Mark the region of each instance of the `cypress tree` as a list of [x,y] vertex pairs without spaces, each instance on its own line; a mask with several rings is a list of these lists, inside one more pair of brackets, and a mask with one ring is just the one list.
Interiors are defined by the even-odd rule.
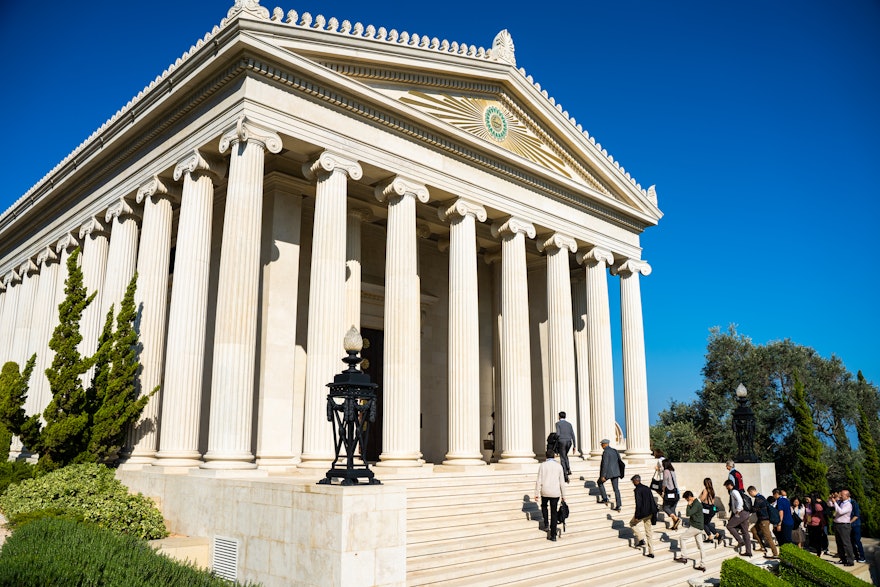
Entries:
[[[877,414],[872,409],[873,414],[869,415],[864,406],[865,402],[860,401],[858,406],[859,418],[856,423],[856,427],[859,444],[863,457],[863,461],[865,485],[865,495],[860,503],[863,521],[863,533],[868,536],[880,536],[880,457],[872,430],[872,426],[877,424]],[[857,375],[858,384],[861,389],[865,389],[869,386],[860,370]]]
[[123,446],[128,428],[136,423],[152,394],[146,394],[138,398],[136,380],[140,365],[137,354],[138,335],[134,327],[137,312],[134,300],[137,277],[136,273],[127,288],[116,319],[116,329],[111,333],[113,308],[108,314],[96,359],[95,381],[93,386],[94,410],[91,416],[90,437],[88,456],[94,462],[104,462],[114,457]]
[[821,461],[822,447],[821,443],[815,434],[815,428],[811,412],[806,400],[804,385],[796,372],[788,406],[795,424],[795,432],[799,449],[796,453],[792,474],[798,490],[804,493],[818,492],[822,496],[828,496],[827,466]]
[[88,294],[83,283],[83,274],[77,263],[80,250],[76,249],[69,257],[67,263],[68,275],[65,285],[65,299],[59,306],[59,320],[48,345],[55,353],[52,364],[46,371],[52,398],[43,414],[46,424],[42,427],[36,422],[34,427],[37,440],[32,443],[31,450],[40,454],[38,469],[49,471],[74,461],[88,447],[88,429],[87,396],[81,378],[93,364],[93,359],[81,356],[77,348],[82,340],[79,327],[83,312],[95,297],[95,293]]
[[24,408],[24,404],[27,396],[28,384],[37,356],[33,355],[27,362],[23,371],[19,372],[18,363],[11,361],[5,363],[0,371],[0,423],[12,434],[21,435],[23,427],[27,419]]

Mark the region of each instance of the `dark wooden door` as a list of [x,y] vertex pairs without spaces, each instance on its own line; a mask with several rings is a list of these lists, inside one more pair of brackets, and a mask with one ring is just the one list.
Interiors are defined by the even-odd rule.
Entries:
[[364,360],[361,365],[362,370],[370,376],[372,382],[379,385],[376,391],[377,397],[377,421],[372,425],[367,438],[367,461],[377,462],[382,451],[382,425],[383,403],[383,391],[382,387],[383,379],[384,331],[365,328],[360,331],[365,343],[361,355]]

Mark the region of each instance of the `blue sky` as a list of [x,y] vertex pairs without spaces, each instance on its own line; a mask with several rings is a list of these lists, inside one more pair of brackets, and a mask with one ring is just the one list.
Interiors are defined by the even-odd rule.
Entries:
[[[873,0],[745,2],[730,3],[633,1],[517,3],[316,2],[280,4],[286,13],[290,9],[488,47],[499,30],[507,28],[515,41],[517,61],[645,187],[656,183],[663,220],[641,237],[645,256],[654,272],[642,281],[651,417],[674,399],[691,400],[699,387],[709,327],[734,323],[757,343],[786,338],[815,348],[822,356],[838,355],[853,373],[860,368],[869,380],[880,383],[878,223],[880,208],[880,3]],[[4,0],[0,6],[0,50],[6,67],[4,91],[0,93],[6,139],[0,142],[0,207],[4,210],[224,17],[233,0],[126,2],[45,2],[33,4]],[[616,279],[611,279],[612,319],[617,315]],[[618,420],[623,424],[622,398],[618,391]]]

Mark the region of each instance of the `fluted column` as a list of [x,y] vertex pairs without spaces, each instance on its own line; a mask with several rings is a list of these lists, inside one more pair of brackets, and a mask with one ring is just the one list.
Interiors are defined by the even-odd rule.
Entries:
[[420,287],[418,271],[418,251],[416,217],[416,200],[426,203],[430,197],[426,186],[410,179],[399,176],[377,186],[375,192],[377,200],[388,202],[388,221],[387,225],[384,320],[385,335],[384,357],[382,453],[379,458],[381,466],[408,467],[421,466],[420,436],[421,364],[420,340],[421,334],[420,305]]
[[302,380],[303,361],[298,362],[297,333],[301,236],[302,197],[299,185],[282,176],[272,173],[265,179],[262,251],[263,275],[262,280],[261,353],[256,462],[260,469],[285,469],[297,464],[300,460],[302,432],[303,391],[295,382]]
[[[103,288],[107,266],[109,229],[107,225],[97,218],[90,218],[81,227],[79,231],[79,238],[83,243],[83,253],[81,261],[81,268],[83,272],[83,283],[88,295],[96,294],[92,301],[83,312],[81,323],[81,331],[83,338],[79,346],[80,353],[85,357],[90,357],[95,353],[103,321],[105,316],[101,314]],[[94,368],[83,375],[83,383],[87,387],[91,384]]]
[[[138,385],[138,395],[148,394],[161,385],[164,359],[168,290],[173,213],[173,203],[179,200],[179,191],[154,175],[137,189],[136,203],[143,206],[142,230],[137,258],[138,285],[135,294],[135,302],[138,310],[135,328],[138,333],[141,346],[139,357],[141,369]],[[141,465],[155,462],[158,445],[159,423],[158,419],[161,394],[161,390],[150,398],[137,423],[129,430],[127,444],[131,451],[125,465]]]
[[200,406],[202,391],[211,246],[211,238],[214,192],[214,179],[223,175],[223,165],[195,149],[178,163],[174,171],[175,182],[183,178],[183,184],[179,216],[173,281],[169,312],[164,384],[162,394],[160,448],[157,465],[172,467],[191,467],[200,465],[200,454],[198,449]]
[[[6,285],[2,278],[0,278],[0,328],[2,328],[3,322],[3,312],[7,297],[6,292]],[[5,347],[0,346],[0,369],[5,362],[5,355],[6,351]],[[0,334],[0,341],[2,341],[4,337],[1,331]]]
[[535,463],[531,434],[532,426],[531,370],[525,237],[534,238],[536,233],[534,225],[518,218],[511,218],[502,223],[496,223],[492,228],[492,234],[502,239],[502,312],[501,343],[502,427],[503,431],[500,463]]
[[587,329],[586,286],[584,277],[581,276],[573,281],[572,294],[573,302],[574,322],[573,326],[577,371],[577,385],[578,419],[579,424],[577,452],[583,457],[588,457],[592,440],[591,427],[590,393],[589,380],[589,337]]
[[538,242],[538,250],[547,254],[547,300],[549,363],[550,423],[555,422],[559,412],[565,412],[574,429],[578,430],[576,394],[574,347],[572,324],[572,305],[569,263],[569,252],[574,253],[577,249],[577,244],[573,238],[557,233],[546,240]]
[[327,383],[332,381],[334,375],[342,370],[343,340],[347,328],[344,323],[345,309],[346,239],[340,237],[340,227],[346,226],[347,179],[359,180],[362,176],[362,168],[357,162],[327,150],[302,167],[306,177],[317,179],[310,275],[307,344],[307,356],[303,440],[302,468],[326,468],[334,457],[332,428],[326,416]]
[[257,468],[252,451],[252,420],[256,361],[261,245],[262,212],[265,150],[278,154],[282,146],[280,137],[274,132],[254,124],[241,117],[235,128],[220,139],[220,153],[231,151],[218,285],[208,446],[202,467],[213,469],[244,469]]
[[651,266],[643,261],[629,259],[611,271],[620,276],[621,314],[621,326],[623,357],[624,396],[626,415],[627,447],[627,456],[636,459],[647,459],[651,456],[649,426],[647,380],[644,335],[639,274],[646,276],[651,273]]
[[13,358],[22,368],[34,351],[29,347],[31,331],[34,324],[34,301],[39,284],[40,278],[37,266],[30,258],[21,264],[18,270],[18,274],[22,279],[16,312],[15,331],[13,345]]
[[127,288],[136,270],[136,265],[138,241],[138,221],[139,215],[126,199],[122,198],[109,207],[103,220],[110,226],[110,240],[107,261],[107,269],[101,296],[101,314],[102,324],[112,305],[114,314],[114,323]]
[[345,298],[345,325],[354,326],[361,331],[361,292],[362,270],[361,239],[361,229],[363,222],[371,218],[372,214],[369,208],[362,207],[349,210],[347,219],[346,258]]
[[40,272],[39,288],[37,292],[34,307],[34,326],[31,331],[30,349],[37,354],[35,368],[31,376],[25,410],[28,415],[41,413],[49,402],[48,381],[44,370],[51,365],[50,353],[54,356],[48,346],[53,327],[52,314],[58,315],[55,300],[59,270],[59,256],[54,247],[50,246],[43,249],[36,257]]
[[598,247],[594,247],[578,257],[578,261],[585,265],[587,293],[586,298],[589,365],[589,378],[591,425],[591,458],[600,458],[602,451],[599,440],[607,438],[614,442],[615,422],[614,389],[610,322],[606,267],[613,263],[613,256],[610,251]]
[[19,295],[21,291],[21,279],[17,271],[13,269],[4,276],[4,283],[6,287],[5,300],[3,308],[2,322],[0,322],[0,368],[8,361],[17,361],[14,354],[14,339],[16,327],[16,319]]
[[448,450],[444,465],[485,465],[481,452],[480,417],[479,326],[479,303],[477,277],[476,221],[484,222],[487,217],[485,207],[459,198],[452,206],[438,210],[439,217],[450,222],[449,280],[449,301],[448,320],[449,326],[448,365]]

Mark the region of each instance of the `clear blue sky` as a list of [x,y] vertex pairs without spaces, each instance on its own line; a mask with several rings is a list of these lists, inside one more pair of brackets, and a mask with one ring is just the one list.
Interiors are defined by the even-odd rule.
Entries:
[[[489,48],[496,33],[507,27],[515,41],[517,61],[645,186],[656,184],[664,219],[643,235],[644,258],[653,265],[653,275],[642,279],[651,418],[672,399],[690,400],[700,385],[708,328],[735,323],[758,344],[784,338],[816,348],[823,356],[838,355],[853,373],[861,368],[868,379],[880,383],[878,222],[880,217],[880,3],[874,0],[746,2],[668,2],[619,0],[568,2],[321,2],[309,0],[280,7],[370,24]],[[5,140],[0,142],[0,208],[5,209],[224,17],[233,0],[126,2],[3,2],[0,6],[0,49],[5,65],[4,91],[0,92]],[[618,418],[623,425],[622,399],[618,398]]]

